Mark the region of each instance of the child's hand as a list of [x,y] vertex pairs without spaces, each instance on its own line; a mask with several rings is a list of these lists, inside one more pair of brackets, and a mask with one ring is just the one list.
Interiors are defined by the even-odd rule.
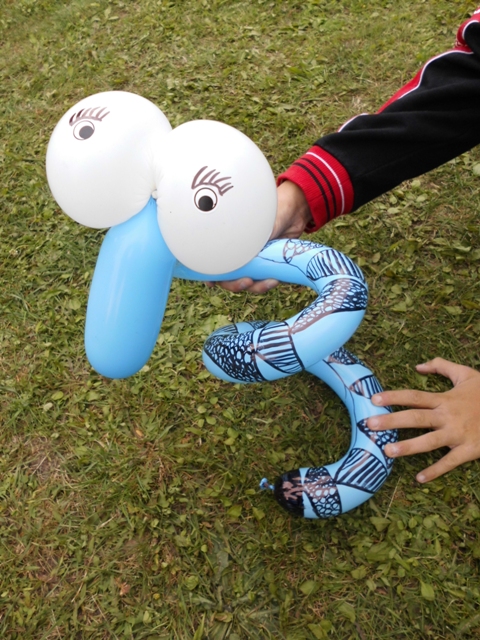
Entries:
[[273,230],[270,239],[283,238],[299,238],[312,221],[311,213],[306,199],[302,189],[292,182],[285,181],[277,187],[277,212]]
[[404,411],[372,417],[368,419],[367,426],[373,430],[382,430],[408,428],[420,428],[433,430],[417,437],[385,446],[385,453],[393,458],[431,451],[443,447],[450,447],[451,451],[434,464],[421,472],[416,476],[417,481],[424,483],[432,480],[468,461],[480,458],[480,372],[466,366],[459,365],[439,358],[417,366],[417,371],[422,374],[437,373],[449,378],[455,387],[443,393],[431,393],[414,390],[385,391],[373,396],[371,401],[378,406],[399,405],[413,408]]
[[[281,238],[299,238],[312,219],[309,207],[302,190],[296,185],[289,181],[284,181],[277,189],[278,204],[276,218],[270,240]],[[220,282],[207,282],[207,286],[213,287],[217,284],[223,288],[235,293],[246,291],[259,294],[263,294],[277,285],[278,281],[274,279],[255,281],[249,278],[242,278],[237,280]]]

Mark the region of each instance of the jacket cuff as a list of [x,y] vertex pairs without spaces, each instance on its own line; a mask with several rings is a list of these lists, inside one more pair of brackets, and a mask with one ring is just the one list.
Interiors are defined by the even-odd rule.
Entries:
[[287,179],[302,189],[307,200],[314,223],[304,230],[312,233],[329,221],[352,210],[354,199],[353,187],[347,171],[337,159],[319,146],[314,145],[288,169],[277,178],[277,186]]

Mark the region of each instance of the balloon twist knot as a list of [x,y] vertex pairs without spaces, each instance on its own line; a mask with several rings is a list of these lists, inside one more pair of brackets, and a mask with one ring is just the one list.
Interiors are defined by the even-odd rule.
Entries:
[[267,490],[274,491],[274,485],[270,484],[267,478],[264,478],[260,481],[259,486],[261,490]]

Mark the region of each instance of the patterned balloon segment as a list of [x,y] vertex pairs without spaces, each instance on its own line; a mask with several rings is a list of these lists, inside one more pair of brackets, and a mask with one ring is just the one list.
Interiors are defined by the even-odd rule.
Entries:
[[[262,382],[279,379],[305,370],[314,375],[331,387],[343,401],[350,413],[352,434],[349,448],[343,459],[329,465],[296,469],[285,473],[271,486],[264,479],[261,488],[271,488],[279,504],[293,514],[309,518],[326,518],[338,516],[362,504],[378,491],[391,472],[393,461],[384,454],[385,445],[397,440],[397,431],[374,432],[365,425],[368,417],[391,411],[390,407],[375,407],[371,402],[371,397],[382,390],[380,383],[364,363],[338,343],[346,340],[345,332],[352,334],[360,323],[367,305],[367,287],[361,270],[349,258],[331,248],[299,240],[278,240],[268,244],[251,265],[255,270],[256,278],[265,268],[265,277],[271,277],[270,263],[277,264],[281,280],[289,281],[287,272],[291,271],[291,281],[309,286],[318,294],[316,300],[299,314],[285,321],[252,321],[227,326],[214,332],[205,342],[203,356],[205,364],[212,373],[226,380],[238,382]],[[247,265],[244,276],[252,272]],[[335,342],[335,350],[329,351]]]
[[309,518],[335,517],[360,505],[378,491],[391,471],[393,461],[384,455],[385,445],[398,439],[396,431],[372,432],[366,426],[367,417],[391,411],[371,404],[371,396],[382,388],[370,370],[343,347],[359,326],[366,310],[368,295],[365,279],[359,267],[342,253],[325,246],[301,240],[277,240],[265,243],[273,228],[276,212],[276,185],[269,164],[258,147],[240,131],[219,122],[201,121],[186,123],[172,130],[165,116],[151,101],[127,92],[104,92],[84,99],[71,108],[56,125],[47,150],[47,177],[53,195],[64,211],[77,222],[95,228],[109,227],[98,257],[89,296],[85,333],[85,348],[90,363],[103,376],[122,379],[136,373],[148,362],[160,332],[173,277],[210,282],[247,277],[257,280],[270,279],[309,287],[318,295],[312,304],[287,320],[241,322],[217,330],[207,339],[203,351],[204,364],[216,377],[235,383],[268,382],[306,371],[328,384],[346,405],[351,419],[351,443],[345,456],[335,463],[293,470],[283,474],[272,486],[262,481],[289,512]]

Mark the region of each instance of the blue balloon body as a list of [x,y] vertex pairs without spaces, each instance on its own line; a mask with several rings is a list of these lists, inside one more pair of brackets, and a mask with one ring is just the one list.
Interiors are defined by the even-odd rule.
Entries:
[[269,242],[256,258],[237,271],[220,275],[201,274],[190,270],[176,260],[164,242],[157,221],[156,203],[152,198],[141,212],[126,222],[111,229],[106,235],[99,255],[89,298],[85,338],[87,355],[93,367],[101,374],[113,378],[123,378],[138,372],[149,359],[159,333],[173,277],[195,280],[217,281],[248,277],[258,281],[268,278],[310,287],[318,294],[316,300],[305,309],[286,320],[245,322],[227,326],[214,332],[206,341],[203,352],[204,363],[213,374],[226,381],[243,383],[272,381],[306,370],[319,378],[332,388],[346,405],[351,419],[352,436],[349,449],[342,459],[329,465],[302,468],[285,473],[272,485],[262,480],[262,486],[272,489],[279,503],[292,513],[309,518],[324,518],[339,515],[356,507],[371,497],[382,485],[391,471],[392,461],[384,453],[384,445],[397,439],[397,431],[371,432],[366,425],[367,417],[387,412],[390,408],[374,407],[370,397],[382,388],[373,374],[360,360],[343,348],[360,323],[366,310],[368,294],[363,273],[350,259],[332,248],[301,240],[277,240]]
[[86,319],[85,344],[87,356],[94,369],[109,378],[124,378],[132,375],[142,368],[149,358],[154,347],[160,330],[172,280],[174,267],[176,261],[166,245],[158,228],[156,202],[151,198],[145,208],[137,215],[120,225],[113,227],[107,232],[98,257],[90,292]]

